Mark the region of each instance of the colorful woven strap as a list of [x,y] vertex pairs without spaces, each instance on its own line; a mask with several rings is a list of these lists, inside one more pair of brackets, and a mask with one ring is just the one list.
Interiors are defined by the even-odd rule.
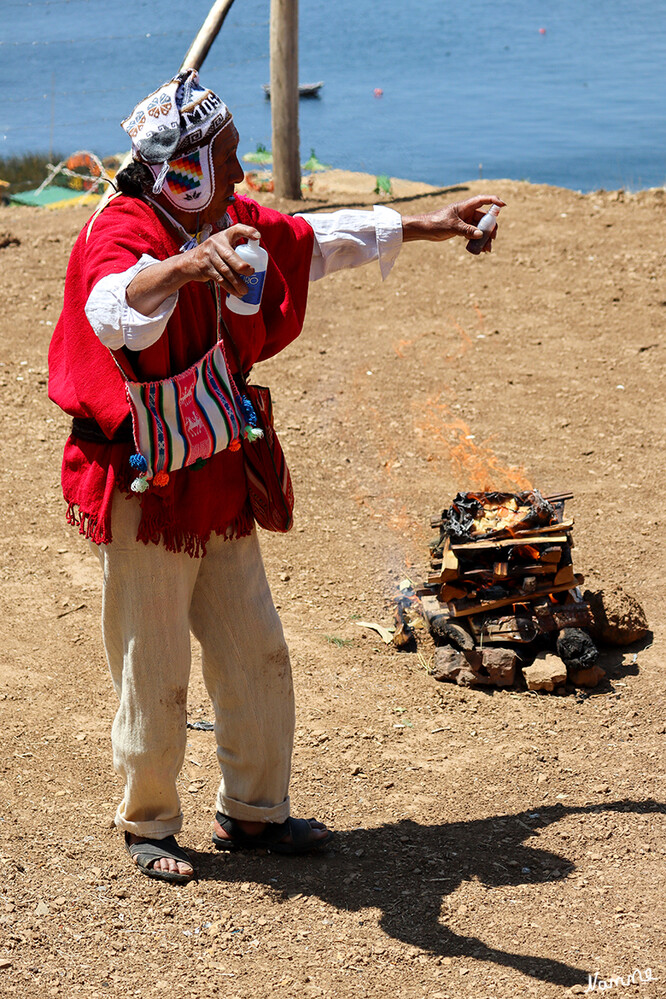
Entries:
[[146,477],[150,478],[157,472],[170,472],[190,465],[200,459],[207,459],[239,437],[243,430],[239,409],[238,393],[227,369],[221,344],[217,343],[194,367],[174,377],[156,382],[127,382],[127,391],[133,414],[135,440],[139,451],[146,460]]

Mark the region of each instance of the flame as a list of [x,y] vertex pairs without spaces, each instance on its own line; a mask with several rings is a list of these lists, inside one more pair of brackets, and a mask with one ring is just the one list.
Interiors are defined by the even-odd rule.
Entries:
[[477,316],[479,323],[480,330],[483,332],[485,331],[485,318],[477,302],[473,302],[473,307]]
[[[467,423],[452,412],[440,395],[425,402],[414,400],[413,438],[422,456],[427,456],[427,460],[450,463],[459,481],[459,488],[467,491],[474,489],[485,491],[518,491],[533,488],[523,468],[515,466],[503,467],[491,447],[492,436],[477,444]],[[364,367],[359,366],[351,378],[352,396],[364,400],[368,423],[376,430],[373,436],[379,460],[385,478],[383,487],[375,482],[371,502],[358,477],[355,500],[373,519],[380,520],[393,531],[415,542],[423,530],[422,519],[409,514],[405,502],[397,506],[398,491],[391,481],[393,474],[402,464],[402,444],[386,426],[386,415],[368,402],[367,375]],[[453,340],[452,350],[444,359],[452,362],[464,356],[473,345],[475,332],[485,335],[486,319],[475,301],[472,305],[475,315],[471,324],[471,334],[452,314],[441,314],[442,329],[430,328],[411,337],[402,338],[393,343],[393,349],[399,358],[404,359],[408,351],[427,337],[434,336],[439,342]],[[382,438],[390,442],[381,444]]]
[[[418,436],[430,438],[436,445],[436,452],[429,455],[429,460],[446,460],[452,465],[459,478],[460,488],[468,489],[510,491],[531,489],[532,485],[524,469],[518,466],[503,467],[490,446],[491,437],[478,444],[474,444],[474,437],[469,427],[461,418],[454,416],[449,407],[440,397],[427,400],[425,417],[420,413],[415,423],[415,431]],[[457,350],[446,356],[446,360],[453,361],[465,355],[474,342],[471,334],[451,314],[443,313],[442,320],[459,335]],[[404,358],[408,349],[433,332],[438,338],[442,334],[432,329],[411,338],[403,338],[393,345],[398,357]],[[477,302],[472,302],[478,335],[486,336],[486,319]]]
[[[367,497],[357,494],[354,499],[358,506],[366,509],[373,519],[381,521],[394,531],[404,536],[409,532],[414,533],[420,526],[408,513],[404,503],[397,511],[385,507],[381,509],[369,502]],[[409,566],[408,556],[405,556],[405,563]]]
[[[450,361],[461,357],[469,350],[473,342],[471,336],[459,322],[449,314],[444,314],[442,318],[452,326],[459,336],[458,350],[445,356],[446,361]],[[402,338],[393,344],[393,348],[397,356],[402,359],[405,357],[406,351],[421,340],[431,335],[436,336],[439,343],[447,331],[430,329],[412,338]],[[474,306],[480,321],[480,327],[482,330],[484,321],[478,306]]]
[[434,451],[428,460],[447,460],[459,477],[461,488],[485,491],[510,491],[531,489],[532,485],[524,469],[518,466],[503,467],[490,446],[492,436],[477,444],[468,424],[460,417],[454,415],[448,404],[442,401],[441,395],[427,400],[419,424],[422,434],[428,437],[434,446]]
[[429,335],[433,331],[428,331],[412,338],[403,338],[393,345],[395,353],[399,358],[404,359],[406,349],[412,346],[420,340]]

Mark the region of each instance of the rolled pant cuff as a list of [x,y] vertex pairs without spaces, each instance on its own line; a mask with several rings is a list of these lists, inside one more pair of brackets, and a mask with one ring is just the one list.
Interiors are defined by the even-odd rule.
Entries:
[[117,828],[143,838],[162,839],[172,835],[176,835],[182,830],[183,819],[182,815],[168,820],[154,820],[139,822],[128,821],[117,811],[114,821]]
[[217,802],[217,810],[228,816],[237,820],[278,823],[284,822],[290,816],[290,800],[289,796],[280,804],[273,806],[260,806],[250,805],[218,793]]

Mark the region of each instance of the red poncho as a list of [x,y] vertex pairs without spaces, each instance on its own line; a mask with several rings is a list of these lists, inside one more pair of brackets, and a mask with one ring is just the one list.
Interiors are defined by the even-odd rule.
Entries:
[[[161,260],[178,253],[183,238],[165,224],[147,203],[125,196],[114,199],[94,221],[87,240],[88,224],[82,229],[71,254],[65,285],[64,304],[49,350],[49,397],[71,417],[93,418],[110,439],[129,414],[125,382],[111,354],[92,330],[83,310],[94,284],[108,274],[125,272],[145,253]],[[247,498],[242,452],[225,450],[214,455],[202,468],[187,468],[171,474],[167,486],[128,496],[127,502],[141,502],[142,513],[137,540],[164,544],[167,549],[201,556],[212,533],[238,537],[251,532],[253,521]],[[244,197],[237,197],[229,212],[233,220],[257,227],[269,258],[261,309],[255,316],[238,316],[223,306],[225,320],[233,336],[244,370],[280,351],[300,334],[305,314],[314,233],[307,222],[267,209]],[[69,522],[78,525],[81,533],[99,544],[111,542],[111,506],[115,486],[127,492],[132,473],[127,460],[134,449],[130,444],[92,443],[69,437],[65,446],[61,478]],[[207,283],[190,282],[180,289],[178,302],[161,338],[148,349],[128,355],[138,380],[160,380],[182,371],[197,361],[216,341],[215,301]],[[236,370],[234,349],[224,344],[231,372]]]

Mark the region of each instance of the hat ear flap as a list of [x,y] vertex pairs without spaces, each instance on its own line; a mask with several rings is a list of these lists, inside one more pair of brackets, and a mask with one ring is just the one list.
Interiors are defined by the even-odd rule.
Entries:
[[[165,177],[161,193],[173,206],[181,210],[191,212],[199,212],[208,207],[215,193],[215,174],[213,166],[212,142],[170,161],[168,170]],[[151,165],[151,171],[159,170],[159,165]]]

